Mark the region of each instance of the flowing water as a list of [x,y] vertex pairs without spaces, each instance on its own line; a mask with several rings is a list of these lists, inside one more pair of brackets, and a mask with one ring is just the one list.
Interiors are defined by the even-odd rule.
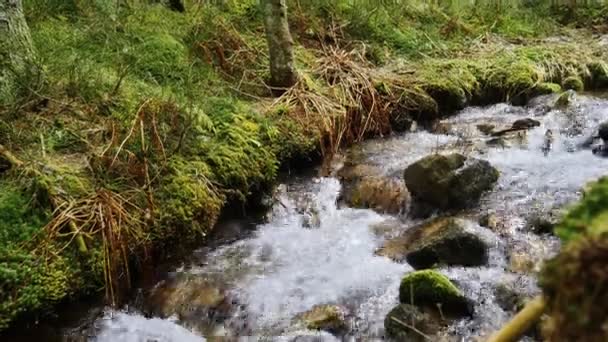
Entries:
[[[337,199],[341,189],[340,180],[331,177],[295,179],[278,187],[275,203],[266,224],[259,224],[251,234],[211,250],[200,251],[169,275],[167,281],[201,279],[218,287],[228,304],[219,316],[193,310],[194,314],[159,318],[146,309],[146,295],[134,301],[135,305],[120,311],[108,310],[94,323],[90,339],[97,341],[198,341],[210,336],[271,337],[281,340],[292,340],[299,336],[315,336],[323,340],[339,339],[328,333],[306,330],[297,319],[298,315],[320,304],[339,304],[347,310],[348,331],[344,337],[383,339],[383,320],[388,311],[396,304],[399,282],[402,276],[413,269],[408,265],[397,263],[373,253],[387,237],[418,222],[406,217],[393,217],[365,209],[355,209],[339,205]],[[387,177],[399,177],[407,165],[430,153],[462,152],[477,158],[485,159],[501,171],[500,179],[494,190],[486,194],[478,207],[465,213],[469,218],[490,212],[500,218],[501,228],[492,230],[481,227],[472,219],[469,227],[491,246],[489,264],[481,267],[445,267],[438,269],[453,280],[476,303],[474,318],[456,322],[444,332],[447,339],[468,340],[488,333],[500,326],[513,314],[500,306],[496,297],[496,285],[507,284],[520,293],[531,295],[539,293],[534,274],[519,271],[511,266],[509,255],[521,253],[537,267],[539,262],[556,252],[558,240],[552,236],[534,234],[526,229],[526,221],[531,215],[552,213],[577,199],[585,183],[605,174],[608,169],[608,159],[593,155],[590,150],[577,147],[578,143],[593,132],[601,121],[608,119],[608,101],[597,97],[579,95],[568,109],[550,109],[554,97],[534,99],[528,107],[515,107],[503,104],[480,108],[471,107],[444,121],[448,134],[435,134],[422,130],[384,139],[369,141],[345,153],[349,160],[379,167]],[[500,144],[487,144],[489,139],[476,128],[477,124],[509,125],[520,118],[533,118],[542,124],[528,131],[526,136]],[[302,207],[315,208],[319,221],[319,227],[309,228]],[[553,131],[554,140],[551,151],[545,155],[542,150],[548,128]],[[378,233],[378,227],[388,227],[388,233]],[[187,301],[176,305],[193,305]]]

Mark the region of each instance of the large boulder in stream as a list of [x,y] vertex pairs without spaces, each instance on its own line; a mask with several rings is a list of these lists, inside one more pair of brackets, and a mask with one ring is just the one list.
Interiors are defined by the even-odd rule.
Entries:
[[462,209],[477,203],[484,192],[490,190],[499,179],[499,172],[487,161],[466,157],[460,154],[455,153],[447,155],[435,154],[427,156],[408,166],[404,172],[404,179],[407,187],[411,194],[415,208],[413,212],[414,216],[428,216],[433,209],[447,210],[452,209]]
[[466,228],[467,221],[459,218],[447,217],[449,218],[438,218],[406,230],[403,234],[389,240],[377,251],[378,255],[385,256],[397,261],[406,261],[416,269],[429,268],[439,264],[448,265],[477,266],[486,264],[488,260],[488,246],[481,238]]

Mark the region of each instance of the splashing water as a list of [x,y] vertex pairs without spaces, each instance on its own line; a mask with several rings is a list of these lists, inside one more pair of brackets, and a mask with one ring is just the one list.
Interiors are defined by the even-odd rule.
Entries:
[[[473,147],[468,153],[474,157],[487,160],[501,172],[496,188],[484,197],[476,213],[492,212],[501,214],[508,227],[503,234],[497,234],[472,222],[469,227],[490,245],[490,261],[486,267],[446,267],[439,270],[455,281],[476,304],[475,319],[459,321],[447,330],[449,335],[466,340],[482,335],[502,325],[513,314],[503,310],[497,303],[494,290],[499,283],[514,283],[520,293],[533,295],[539,292],[534,276],[511,272],[508,267],[507,253],[517,247],[541,259],[550,257],[558,248],[558,242],[554,237],[533,235],[524,229],[527,215],[563,207],[577,199],[584,184],[604,174],[608,168],[608,160],[593,156],[591,151],[575,148],[584,136],[591,134],[600,122],[608,118],[608,101],[580,95],[574,106],[567,110],[542,110],[553,98],[547,97],[536,100],[528,107],[515,107],[504,104],[481,108],[469,108],[444,122],[451,125],[451,133],[447,135],[421,131],[387,139],[369,141],[349,151],[359,162],[378,166],[386,176],[399,175],[407,165],[430,153],[460,152],[464,145]],[[183,271],[200,276],[214,274],[225,282],[232,300],[238,304],[230,318],[217,324],[224,325],[226,335],[253,336],[283,336],[288,340],[301,335],[312,335],[327,341],[333,339],[332,334],[307,331],[297,320],[298,315],[319,304],[339,304],[348,310],[348,336],[360,338],[382,338],[384,316],[397,303],[399,279],[412,269],[409,265],[396,263],[373,253],[384,240],[370,228],[392,218],[369,210],[340,208],[336,204],[341,185],[336,178],[322,178],[287,184],[269,222],[259,226],[253,236],[219,248],[209,254],[203,263],[189,266]],[[96,341],[142,341],[150,339],[161,341],[200,341],[195,334],[179,326],[179,322],[119,312],[100,326]],[[523,142],[510,146],[489,146],[484,143],[489,139],[477,130],[476,124],[510,125],[514,120],[532,116],[541,125],[529,130]],[[545,156],[542,151],[546,129],[552,129],[555,138],[552,150]],[[305,213],[318,215],[320,225],[316,228],[305,228]],[[415,222],[405,219],[404,226],[411,226]]]

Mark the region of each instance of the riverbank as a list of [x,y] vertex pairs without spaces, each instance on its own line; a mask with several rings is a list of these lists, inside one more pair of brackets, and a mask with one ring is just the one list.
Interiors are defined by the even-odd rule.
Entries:
[[290,18],[297,44],[296,54],[301,75],[300,83],[276,100],[262,82],[267,76],[267,60],[260,12],[253,2],[238,5],[193,7],[182,15],[159,5],[110,6],[49,4],[33,1],[26,10],[44,79],[24,79],[21,92],[3,102],[0,145],[11,154],[3,153],[0,187],[2,224],[0,276],[4,278],[0,308],[0,329],[8,326],[14,319],[49,311],[55,303],[105,289],[109,301],[119,301],[139,263],[165,246],[201,239],[212,229],[224,205],[269,190],[281,165],[318,155],[330,156],[342,146],[408,129],[416,121],[423,125],[471,104],[490,103],[507,100],[521,105],[534,95],[570,89],[591,89],[607,87],[606,49],[601,41],[602,26],[573,29],[560,24],[550,12],[532,16],[530,9],[510,9],[498,14],[490,8],[464,16],[453,9],[411,5],[398,12],[388,7],[368,17],[373,8],[353,10],[346,6],[294,6]]

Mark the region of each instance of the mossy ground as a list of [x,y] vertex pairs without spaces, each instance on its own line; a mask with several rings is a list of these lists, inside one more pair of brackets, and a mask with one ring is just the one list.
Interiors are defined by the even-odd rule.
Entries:
[[[582,18],[598,20],[603,13],[599,8],[568,17],[543,8],[506,7],[503,12],[486,5],[474,8],[437,7],[409,1],[380,6],[374,1],[361,1],[361,6],[351,6],[348,1],[311,1],[290,8],[290,21],[295,39],[300,82],[277,101],[269,97],[266,47],[260,9],[255,0],[224,2],[220,5],[189,1],[185,13],[172,12],[160,3],[95,1],[34,0],[25,2],[40,73],[21,75],[13,93],[0,95],[0,143],[24,163],[0,174],[0,329],[19,317],[50,309],[56,302],[107,287],[125,275],[131,260],[168,240],[195,239],[210,231],[227,201],[244,199],[274,182],[281,163],[320,151],[329,155],[342,146],[370,136],[390,134],[390,124],[408,118],[427,121],[470,104],[506,100],[521,102],[536,94],[558,91],[568,77],[580,77],[585,88],[608,86],[604,51],[595,44],[587,30],[564,30],[565,21],[583,22]],[[541,40],[550,34],[566,37],[566,42]]]

